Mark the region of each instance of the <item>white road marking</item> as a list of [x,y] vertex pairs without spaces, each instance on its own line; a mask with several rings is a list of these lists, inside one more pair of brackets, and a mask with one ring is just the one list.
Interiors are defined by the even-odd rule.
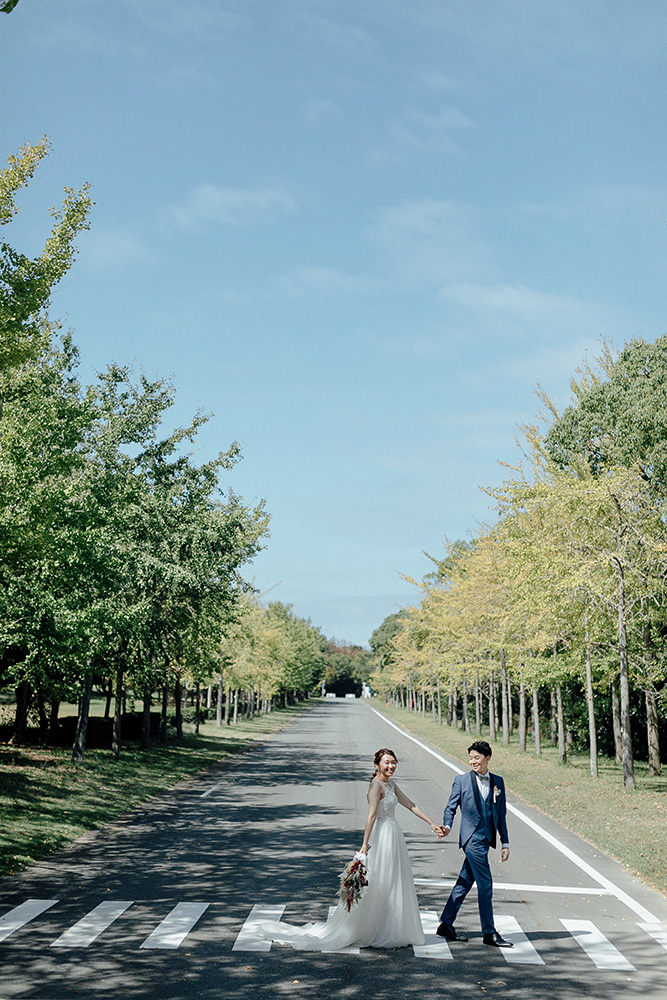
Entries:
[[60,901],[56,899],[48,900],[30,899],[9,911],[0,918],[0,941],[4,940],[15,931],[38,916],[46,910]]
[[[536,884],[502,883],[494,881],[494,888],[505,891],[514,890],[522,892],[551,893],[570,895],[613,895],[610,890],[597,887],[591,887],[587,888],[579,886],[575,887],[561,886],[549,886]],[[452,888],[455,884],[455,880],[446,880],[415,878],[413,882],[418,885],[441,888]]]
[[599,930],[591,921],[583,920],[561,919],[561,923],[572,935],[598,968],[603,970],[636,971],[634,967]]
[[132,905],[133,901],[116,901],[108,900],[101,903],[80,920],[62,934],[59,938],[52,942],[51,947],[87,947],[123,913]]
[[178,947],[210,904],[198,902],[183,902],[177,904],[169,914],[143,943],[140,947],[144,949],[174,949]]
[[[350,954],[359,954],[361,949],[357,946],[349,946],[341,949],[332,949],[327,953]],[[328,914],[328,919],[330,919],[337,910],[337,906],[333,905],[329,907]]]
[[514,947],[507,949],[500,949],[508,963],[519,964],[544,965],[545,963],[523,931],[515,917],[508,915],[495,915],[494,920],[497,931],[505,938],[513,943]]
[[439,918],[436,912],[421,910],[420,914],[422,927],[426,940],[423,946],[412,945],[415,957],[437,960],[452,960],[453,956],[446,939],[437,936],[435,932],[439,922]]
[[232,950],[239,951],[268,952],[271,948],[272,941],[257,935],[255,928],[258,923],[270,920],[279,922],[285,909],[284,905],[270,906],[254,905],[235,941]]
[[[659,922],[657,917],[631,896],[600,873],[569,848],[514,806],[508,803],[506,808],[541,837],[588,875],[602,887],[636,913],[644,922],[653,923]],[[433,750],[427,745],[392,722],[376,710],[371,708],[373,712],[389,726],[430,754],[456,773],[463,775],[464,771]]]
[[653,938],[657,941],[667,950],[667,924],[656,922],[654,923],[639,923],[639,926],[649,934]]

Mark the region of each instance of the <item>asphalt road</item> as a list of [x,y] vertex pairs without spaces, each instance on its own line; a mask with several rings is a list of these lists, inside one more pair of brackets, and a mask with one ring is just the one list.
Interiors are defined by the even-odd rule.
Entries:
[[[457,922],[471,937],[448,947],[433,937],[420,954],[410,948],[326,954],[304,953],[254,940],[251,921],[258,908],[283,908],[283,919],[296,923],[325,918],[335,896],[340,868],[359,846],[366,813],[365,794],[375,749],[389,745],[400,758],[396,781],[438,823],[457,765],[379,717],[369,702],[325,701],[270,738],[184,783],[24,872],[0,881],[0,1000],[84,1000],[111,997],[127,1000],[176,1000],[270,997],[435,999],[485,997],[615,1000],[642,995],[646,1000],[667,999],[667,898],[648,888],[619,865],[544,816],[516,802],[508,788],[512,856],[506,865],[494,861],[495,909],[499,930],[517,942],[512,952],[482,946],[474,889]],[[401,808],[397,816],[405,832],[426,927],[434,924],[460,866],[456,827],[446,841],[437,841],[427,826]]]

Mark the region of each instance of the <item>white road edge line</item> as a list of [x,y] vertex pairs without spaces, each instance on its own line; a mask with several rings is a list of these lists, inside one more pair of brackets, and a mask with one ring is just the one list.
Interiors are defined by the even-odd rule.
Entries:
[[[658,918],[631,896],[600,873],[559,840],[541,827],[516,807],[508,803],[507,808],[512,813],[557,850],[634,912],[646,923],[659,923]],[[437,759],[449,768],[459,774],[466,773],[433,750],[426,744],[411,735],[384,716],[376,710],[371,708],[372,712],[406,738],[414,743]]]

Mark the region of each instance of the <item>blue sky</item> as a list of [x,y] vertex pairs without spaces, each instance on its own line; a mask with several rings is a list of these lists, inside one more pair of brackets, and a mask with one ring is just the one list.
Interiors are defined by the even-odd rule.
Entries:
[[338,639],[364,644],[381,620],[418,596],[401,574],[419,578],[431,568],[423,550],[441,555],[443,539],[467,538],[494,515],[479,487],[498,483],[515,457],[518,428],[540,409],[533,390],[539,382],[561,406],[569,399],[569,381],[585,352],[594,357],[601,340],[654,339],[663,333],[667,262],[666,5],[660,0],[404,0],[21,0],[12,15],[0,15],[1,156],[48,133],[54,150],[20,198],[22,214],[2,235],[25,252],[37,252],[48,230],[48,210],[65,187],[91,182],[96,205],[76,265],[54,293],[51,312],[75,332],[86,382],[112,359],[173,379],[178,392],[172,423],[184,424],[197,409],[215,414],[197,438],[201,460],[239,440],[244,458],[224,482],[250,502],[264,497],[273,520],[266,550],[246,570],[256,585]]

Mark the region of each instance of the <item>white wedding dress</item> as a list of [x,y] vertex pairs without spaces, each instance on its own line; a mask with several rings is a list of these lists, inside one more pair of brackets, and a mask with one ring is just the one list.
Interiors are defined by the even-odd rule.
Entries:
[[389,948],[425,944],[411,865],[403,834],[395,818],[395,810],[398,802],[393,782],[382,783],[385,793],[378,805],[376,822],[371,836],[372,846],[367,859],[368,885],[363,891],[361,901],[352,905],[349,913],[341,901],[328,921],[297,926],[277,921],[264,921],[257,925],[256,932],[259,936],[290,945],[297,950],[316,951],[333,951],[351,946]]

